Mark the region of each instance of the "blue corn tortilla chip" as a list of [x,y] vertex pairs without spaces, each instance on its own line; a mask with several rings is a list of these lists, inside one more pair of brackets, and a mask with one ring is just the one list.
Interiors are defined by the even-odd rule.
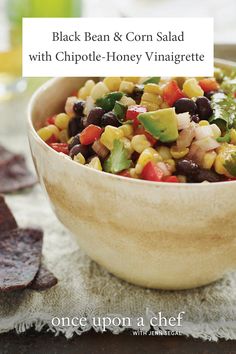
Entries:
[[6,149],[0,145],[0,193],[9,193],[21,190],[27,188],[31,187],[37,183],[37,179],[35,175],[34,175],[28,170],[24,156],[20,154],[15,154]]
[[3,232],[17,228],[17,224],[15,219],[12,213],[9,208],[5,202],[4,197],[0,195],[0,234]]
[[46,290],[56,285],[58,281],[57,279],[45,266],[41,265],[38,272],[35,277],[33,281],[29,286],[29,288],[34,290],[41,291]]
[[0,291],[5,292],[23,289],[30,285],[35,277],[39,269],[41,259],[43,236],[42,230],[29,228],[22,229],[20,228],[6,231],[0,234]]

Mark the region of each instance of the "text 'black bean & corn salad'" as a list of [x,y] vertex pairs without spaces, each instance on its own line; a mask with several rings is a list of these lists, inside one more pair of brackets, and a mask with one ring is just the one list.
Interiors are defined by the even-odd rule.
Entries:
[[213,78],[167,78],[153,77],[149,78],[131,77],[108,77],[96,83],[92,80],[85,81],[85,85],[66,99],[64,112],[47,118],[45,122],[45,126],[38,130],[38,135],[53,149],[60,153],[64,153],[76,162],[98,170],[127,177],[151,181],[166,182],[190,182],[194,183],[227,181],[236,180],[236,72],[226,73],[217,67]]

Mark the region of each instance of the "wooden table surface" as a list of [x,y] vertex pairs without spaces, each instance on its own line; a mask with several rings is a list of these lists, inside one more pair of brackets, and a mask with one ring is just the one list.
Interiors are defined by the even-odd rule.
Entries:
[[179,337],[136,336],[133,336],[128,333],[124,333],[119,335],[113,335],[109,333],[99,334],[92,332],[87,333],[81,336],[77,336],[68,340],[62,335],[55,337],[50,333],[44,332],[39,335],[32,330],[25,334],[17,335],[14,332],[0,335],[0,354],[57,354],[59,353],[68,354],[152,354],[156,353],[167,354],[236,354],[236,341],[205,342],[191,338]]
[[[98,334],[92,331],[81,336],[77,336],[69,340],[61,335],[56,337],[51,333],[45,332],[37,333],[31,330],[18,336],[15,332],[11,332],[0,335],[0,354],[55,354],[59,353],[82,354],[116,354],[120,353],[125,354],[152,354],[156,353],[167,354],[206,354],[210,353],[219,354],[236,354],[236,341],[226,341],[222,340],[218,342],[205,342],[201,340],[196,340],[192,338],[180,337],[135,336],[127,332],[119,335],[119,336],[108,333],[102,334]],[[236,46],[232,45],[215,45],[215,57],[228,59],[236,61]]]

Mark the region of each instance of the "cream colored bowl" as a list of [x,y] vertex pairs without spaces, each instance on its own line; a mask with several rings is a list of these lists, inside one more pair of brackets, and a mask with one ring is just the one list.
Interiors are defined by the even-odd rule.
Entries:
[[[34,94],[29,106],[29,138],[34,162],[40,181],[46,192],[60,221],[74,234],[80,245],[91,258],[115,275],[132,283],[147,287],[166,289],[183,289],[197,287],[217,280],[226,272],[236,268],[236,182],[205,184],[178,184],[156,183],[117,176],[94,170],[74,162],[64,155],[54,151],[37,136],[36,130],[41,127],[46,117],[62,111],[67,97],[89,78],[60,78],[49,81]],[[232,63],[217,61],[220,66],[233,67]]]

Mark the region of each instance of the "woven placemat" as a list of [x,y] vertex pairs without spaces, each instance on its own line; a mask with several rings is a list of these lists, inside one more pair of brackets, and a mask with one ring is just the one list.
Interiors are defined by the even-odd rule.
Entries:
[[[200,288],[186,291],[162,291],[145,289],[130,284],[115,277],[89,259],[78,246],[73,236],[62,226],[53,213],[48,202],[39,185],[27,192],[7,196],[6,200],[12,209],[20,226],[41,226],[45,233],[43,251],[43,262],[58,277],[59,281],[57,285],[49,290],[42,292],[37,292],[29,289],[19,292],[0,295],[0,333],[15,329],[20,333],[33,326],[39,331],[44,327],[57,333],[61,332],[68,338],[72,336],[87,331],[93,327],[97,331],[102,331],[105,325],[104,318],[110,318],[119,317],[122,323],[118,326],[117,319],[115,324],[106,322],[106,329],[114,333],[118,333],[129,327],[137,334],[136,329],[141,329],[145,332],[150,329],[150,318],[157,316],[161,311],[161,316],[168,318],[172,316],[176,317],[181,312],[185,312],[180,326],[155,326],[156,330],[166,330],[165,334],[170,334],[168,330],[177,331],[174,333],[215,341],[219,338],[236,339],[236,273],[228,274],[221,280],[213,284]],[[87,318],[82,327],[62,322],[64,317],[75,318]],[[137,321],[139,317],[143,318],[143,326],[137,326]],[[127,325],[125,318],[131,318],[131,324]],[[101,320],[94,323],[94,318]]]

